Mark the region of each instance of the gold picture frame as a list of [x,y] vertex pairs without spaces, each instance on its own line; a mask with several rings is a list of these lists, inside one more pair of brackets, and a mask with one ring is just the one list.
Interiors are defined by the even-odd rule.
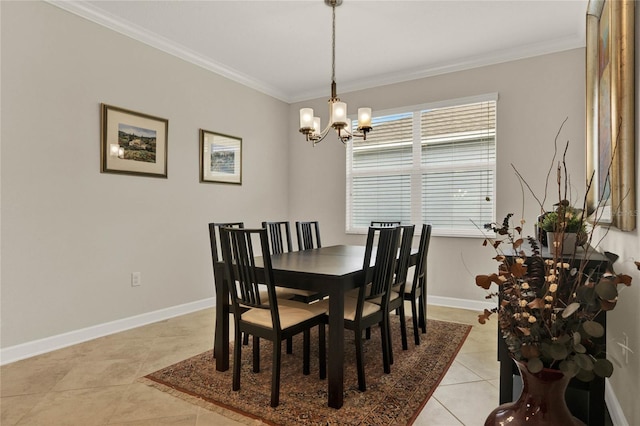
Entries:
[[242,184],[242,138],[200,129],[200,182],[211,183],[215,183]]
[[161,118],[101,103],[101,172],[167,178],[168,120]]
[[589,0],[586,18],[586,93],[587,181],[590,185],[587,197],[587,211],[594,223],[607,223],[624,231],[632,231],[636,226],[635,152],[634,57],[634,12],[635,5],[633,0]]

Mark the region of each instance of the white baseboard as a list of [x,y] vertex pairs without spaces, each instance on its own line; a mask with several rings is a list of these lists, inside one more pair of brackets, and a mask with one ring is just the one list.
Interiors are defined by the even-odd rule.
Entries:
[[0,366],[52,351],[112,334],[193,312],[214,306],[214,297],[171,307],[89,327],[9,347],[0,349]]
[[488,301],[485,302],[467,299],[452,298],[448,297],[434,296],[427,294],[427,304],[455,308],[471,310],[482,312],[486,309],[492,309],[497,307],[496,302]]
[[618,400],[608,379],[605,379],[605,402],[611,418],[613,425],[618,426],[629,426],[629,424],[620,405]]

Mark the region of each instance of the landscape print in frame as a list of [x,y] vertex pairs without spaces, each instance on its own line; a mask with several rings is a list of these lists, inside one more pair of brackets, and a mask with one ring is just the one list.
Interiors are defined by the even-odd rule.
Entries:
[[586,20],[587,38],[586,61],[586,90],[587,182],[592,182],[587,198],[587,210],[594,222],[610,224],[624,231],[635,230],[637,214],[635,180],[635,112],[634,97],[635,89],[634,50],[635,2],[631,0],[591,0],[588,5]]
[[161,118],[101,103],[101,172],[148,176],[152,177],[167,178],[168,120]]
[[238,137],[223,134],[200,129],[200,182],[242,184],[242,139]]

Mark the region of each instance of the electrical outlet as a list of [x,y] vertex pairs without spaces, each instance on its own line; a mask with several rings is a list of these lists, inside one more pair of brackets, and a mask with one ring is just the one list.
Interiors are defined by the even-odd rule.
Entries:
[[131,275],[131,286],[133,287],[140,286],[141,284],[141,272],[132,272]]

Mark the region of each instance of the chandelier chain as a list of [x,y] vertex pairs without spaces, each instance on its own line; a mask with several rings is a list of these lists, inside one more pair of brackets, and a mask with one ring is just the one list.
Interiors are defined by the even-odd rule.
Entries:
[[333,3],[332,8],[332,81],[335,81],[335,35],[336,29],[335,31],[336,26],[335,22],[336,20],[335,7],[335,3]]

